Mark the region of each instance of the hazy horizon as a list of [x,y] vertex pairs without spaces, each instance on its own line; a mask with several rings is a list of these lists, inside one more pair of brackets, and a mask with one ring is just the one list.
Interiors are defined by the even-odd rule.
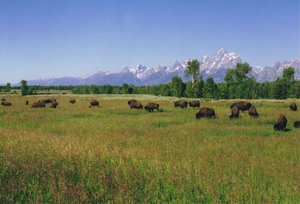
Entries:
[[254,66],[270,66],[279,61],[300,58],[300,1],[292,0],[287,2],[282,0],[274,2],[269,0],[259,1],[240,1],[234,0],[229,2],[213,1],[182,1],[176,0],[154,1],[149,2],[143,1],[85,1],[18,1],[0,0],[0,85],[7,82],[16,83],[23,79],[28,80],[47,77],[80,76],[91,74],[100,71],[108,71],[115,72],[127,66],[135,66],[140,63],[150,67],[160,65],[171,65],[177,60],[182,60],[190,58],[200,58],[204,55],[212,56],[221,48],[239,54],[243,60]]

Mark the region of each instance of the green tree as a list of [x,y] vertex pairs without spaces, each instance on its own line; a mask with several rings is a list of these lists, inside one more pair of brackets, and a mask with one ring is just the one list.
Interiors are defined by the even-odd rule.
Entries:
[[28,90],[27,81],[25,80],[21,80],[21,94],[22,96],[27,95],[28,95]]
[[207,98],[215,98],[215,99],[219,97],[219,91],[217,85],[214,81],[212,77],[210,77],[205,81],[204,90],[204,97]]
[[5,88],[5,92],[10,92],[11,90],[11,84],[9,83],[7,83]]
[[228,70],[224,78],[227,86],[229,97],[230,98],[247,98],[245,93],[244,92],[247,85],[247,81],[249,78],[248,74],[252,69],[252,67],[247,63],[237,63],[236,67]]
[[196,81],[198,73],[199,75],[200,69],[200,64],[198,60],[192,60],[187,62],[187,67],[185,71],[185,74],[189,76],[191,76],[192,80],[192,86],[193,88]]
[[172,78],[171,87],[172,92],[174,96],[178,97],[182,97],[184,92],[185,86],[183,82],[181,77],[176,76]]
[[294,92],[295,92],[294,87],[295,89],[294,83],[295,85],[294,73],[295,75],[295,69],[292,67],[287,67],[287,68],[283,70],[283,78],[287,91],[287,97],[295,97]]
[[286,99],[287,97],[287,88],[286,84],[284,80],[280,78],[279,78],[274,82],[273,87],[273,97],[276,99]]

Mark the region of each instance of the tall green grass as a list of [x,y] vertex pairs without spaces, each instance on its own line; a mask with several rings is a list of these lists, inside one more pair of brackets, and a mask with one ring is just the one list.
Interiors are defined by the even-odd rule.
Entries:
[[[58,109],[34,109],[24,105],[25,99],[31,102],[44,98],[39,96],[29,97],[7,97],[13,103],[12,107],[0,107],[0,203],[161,203],[300,203],[300,192],[299,188],[300,178],[300,130],[292,127],[292,122],[300,119],[300,112],[292,112],[287,108],[291,100],[281,101],[255,100],[251,101],[256,107],[262,117],[255,119],[249,117],[245,111],[238,120],[229,120],[231,101],[206,101],[200,105],[216,109],[217,119],[205,120],[195,120],[196,109],[174,109],[172,104],[173,98],[153,98],[146,96],[139,98],[143,104],[153,100],[159,103],[164,111],[149,113],[144,110],[130,110],[126,100],[133,97],[112,96],[76,96],[77,103],[73,105],[69,104],[69,96],[56,96],[59,103]],[[289,132],[274,132],[272,127],[278,113],[283,113],[287,116]],[[91,98],[99,99],[102,108],[88,108]]]

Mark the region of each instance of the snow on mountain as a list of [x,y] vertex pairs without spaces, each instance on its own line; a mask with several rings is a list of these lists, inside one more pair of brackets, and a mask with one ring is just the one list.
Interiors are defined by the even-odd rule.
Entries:
[[274,81],[278,78],[276,77],[281,77],[283,74],[283,70],[288,67],[292,67],[295,68],[295,79],[299,80],[300,78],[300,58],[295,60],[289,61],[279,62],[275,63],[275,65],[271,67],[267,66],[268,67],[257,67],[253,68],[251,75],[252,76],[258,81],[260,82],[265,81]]
[[[177,61],[172,66],[163,66],[159,65],[155,67],[150,67],[140,64],[134,67],[126,67],[119,71],[114,73],[101,71],[86,77],[68,77],[56,78],[41,80],[33,80],[28,82],[29,85],[88,85],[92,84],[101,85],[107,84],[116,85],[121,85],[125,83],[137,85],[156,85],[170,82],[173,76],[181,76],[185,82],[191,79],[186,76],[184,72],[187,66],[189,60]],[[204,56],[200,59],[198,59],[200,63],[200,74],[205,79],[212,76],[216,82],[222,82],[228,69],[234,68],[238,62],[243,62],[239,55],[233,52],[228,52],[222,48],[214,55],[212,57]],[[272,67],[254,67],[250,75],[254,77],[258,81],[274,81],[277,77],[282,75],[284,68],[291,66],[295,68],[295,78],[300,80],[300,59],[290,61],[278,62]]]

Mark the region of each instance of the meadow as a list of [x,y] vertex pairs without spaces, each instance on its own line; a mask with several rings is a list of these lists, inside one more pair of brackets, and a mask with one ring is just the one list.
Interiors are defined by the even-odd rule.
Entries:
[[[9,96],[4,97],[14,105],[10,107],[0,107],[0,203],[170,203],[300,203],[300,130],[292,127],[293,122],[300,119],[300,113],[290,111],[288,107],[292,101],[296,101],[299,108],[300,100],[251,100],[260,114],[259,118],[250,118],[247,112],[242,113],[240,119],[229,120],[230,111],[229,107],[233,100],[201,100],[201,107],[210,107],[215,109],[218,118],[195,120],[197,108],[175,109],[172,104],[173,98],[144,95],[58,95],[54,96]],[[130,110],[126,101],[133,98],[140,100],[144,105],[151,101],[159,103],[163,111],[150,113],[143,110]],[[25,105],[25,101],[33,102],[48,97],[55,97],[59,103],[58,109],[34,109]],[[275,132],[272,127],[279,112],[285,114],[288,120],[289,132]],[[89,102],[92,98],[100,101],[101,108],[89,108]],[[72,105],[68,102],[72,97],[78,102]]]

